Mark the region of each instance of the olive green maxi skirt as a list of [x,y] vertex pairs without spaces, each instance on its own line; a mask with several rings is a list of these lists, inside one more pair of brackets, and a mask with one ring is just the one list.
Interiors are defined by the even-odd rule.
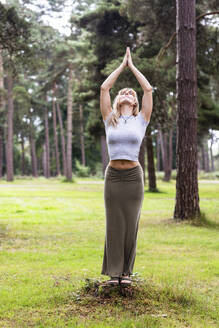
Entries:
[[111,277],[126,275],[132,275],[136,254],[137,236],[142,204],[144,197],[144,188],[143,171],[141,165],[136,166],[128,169],[117,169],[109,165],[108,165],[105,171],[104,188],[104,197],[106,221],[106,229],[104,251],[103,261],[101,274],[107,275]]

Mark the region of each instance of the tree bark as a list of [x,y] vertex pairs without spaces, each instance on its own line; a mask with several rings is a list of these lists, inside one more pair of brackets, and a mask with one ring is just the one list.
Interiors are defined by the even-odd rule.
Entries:
[[81,151],[82,165],[86,166],[85,159],[85,149],[84,136],[83,119],[83,108],[81,104],[79,105],[80,117],[80,133],[81,147]]
[[42,158],[42,162],[43,174],[46,178],[47,165],[46,162],[47,164],[46,153],[46,145],[44,142],[43,147]]
[[177,114],[177,133],[176,158],[177,166],[176,189],[176,198],[174,214],[174,218],[183,220],[196,218],[200,216],[198,185],[197,158],[197,82],[196,59],[196,32],[195,9],[195,0],[183,0],[185,1],[176,0],[177,13],[176,20],[177,45],[176,76],[177,105],[178,109]]
[[214,162],[213,149],[212,151],[213,142],[213,138],[211,137],[210,152],[211,166],[211,171],[214,172],[215,171]]
[[65,177],[67,173],[66,164],[66,148],[65,137],[64,133],[62,117],[60,107],[58,100],[57,100],[56,104],[57,108],[57,111],[59,123],[60,129],[61,139],[62,155],[63,172],[63,174]]
[[168,156],[168,151],[167,153],[168,148],[168,144],[167,139],[168,139],[167,132],[164,132],[163,135],[163,141],[164,157],[163,163],[164,165],[164,176],[163,180],[167,182],[169,181],[169,174],[168,167],[169,169]]
[[165,133],[163,133],[161,129],[158,130],[160,142],[161,148],[162,162],[163,166],[164,176],[163,180],[166,181],[165,178],[166,173],[167,169],[167,154],[166,149],[167,151],[166,142]]
[[59,150],[58,144],[57,129],[57,123],[56,114],[55,97],[55,86],[54,84],[53,91],[52,109],[53,113],[53,131],[54,139],[55,151],[56,167],[56,171],[57,175],[60,175],[60,167]]
[[7,148],[6,158],[7,168],[6,166],[7,177],[7,181],[12,181],[14,180],[14,176],[13,155],[13,120],[14,112],[13,91],[13,78],[12,76],[8,71],[6,80],[7,82],[8,109],[7,122],[7,141],[6,150]]
[[1,53],[1,46],[0,48],[0,178],[2,178],[3,174],[3,147],[4,125],[4,118],[5,104],[5,100],[3,95],[4,89],[4,78],[3,63],[3,59]]
[[206,172],[210,172],[209,157],[208,147],[208,143],[207,136],[204,140],[204,156],[205,166],[205,170]]
[[72,97],[73,77],[73,70],[71,62],[69,65],[69,72],[68,87],[68,91],[67,110],[67,170],[66,179],[69,181],[73,180],[72,179]]
[[1,126],[0,128],[0,178],[4,177],[3,176],[3,130]]
[[157,170],[159,173],[160,169],[160,142],[159,133],[157,133],[156,140],[156,147],[157,163]]
[[34,177],[38,177],[37,162],[36,152],[35,143],[34,135],[33,131],[34,127],[33,128],[33,123],[31,115],[30,116],[30,129],[29,133],[30,149],[31,156],[32,170],[32,174]]
[[201,160],[202,166],[201,164],[201,169],[205,171],[206,170],[205,155],[204,145],[204,141],[202,138],[201,147]]
[[161,150],[162,164],[163,169],[164,171],[165,163],[165,152],[163,140],[163,137],[161,129],[159,127],[158,131],[160,143]]
[[55,162],[56,162],[55,154],[55,150],[53,147],[51,150],[52,155],[51,153],[52,157],[51,155],[52,159],[51,157],[51,174],[52,176],[56,176]]
[[170,129],[169,134],[166,132],[162,133],[162,131],[160,128],[158,131],[160,140],[162,157],[163,167],[164,172],[164,176],[163,181],[167,181],[166,182],[170,181],[171,177],[172,167],[172,147],[173,131],[174,130]]
[[202,169],[201,153],[201,147],[198,147],[198,171]]
[[171,179],[172,165],[172,149],[173,135],[173,131],[172,127],[169,131],[169,138],[168,147],[169,145],[168,152],[168,170],[167,168],[168,177],[167,175],[168,181]]
[[21,137],[21,148],[22,152],[21,161],[21,167],[22,175],[25,175],[25,157],[24,142],[24,138],[22,134]]
[[48,178],[50,178],[50,152],[49,137],[49,133],[48,118],[48,114],[47,107],[45,107],[44,112],[45,131],[45,143],[46,149],[45,147],[46,155],[46,173],[45,177]]
[[151,192],[157,191],[156,180],[155,168],[154,161],[153,146],[152,139],[151,130],[150,126],[148,126],[146,136],[146,145],[147,153],[148,171],[149,189],[149,191],[153,191]]

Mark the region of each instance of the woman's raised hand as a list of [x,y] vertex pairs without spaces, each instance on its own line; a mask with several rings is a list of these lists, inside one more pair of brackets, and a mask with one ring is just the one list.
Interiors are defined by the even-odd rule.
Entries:
[[127,57],[128,65],[131,69],[131,65],[132,67],[133,65],[131,54],[130,49],[128,46],[126,52],[127,53]]
[[128,46],[126,49],[126,51],[122,64],[123,68],[125,68],[127,66],[130,68],[134,65],[132,61],[132,59],[130,49]]
[[128,58],[127,53],[128,55],[127,49],[128,49],[127,47],[126,51],[122,64],[122,65],[124,69],[127,65],[128,67]]

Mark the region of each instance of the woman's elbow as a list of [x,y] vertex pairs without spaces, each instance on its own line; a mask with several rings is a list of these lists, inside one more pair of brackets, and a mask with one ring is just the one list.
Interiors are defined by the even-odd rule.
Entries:
[[150,87],[146,87],[144,88],[144,92],[147,93],[153,91],[153,87],[152,86]]
[[109,91],[110,90],[110,86],[107,86],[103,84],[101,86],[101,90],[104,91]]

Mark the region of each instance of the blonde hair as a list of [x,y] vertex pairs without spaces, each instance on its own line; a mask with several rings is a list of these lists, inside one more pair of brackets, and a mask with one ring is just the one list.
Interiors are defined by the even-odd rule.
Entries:
[[119,98],[122,92],[123,92],[127,91],[132,90],[134,94],[135,102],[133,108],[133,110],[132,115],[137,116],[139,112],[139,104],[137,96],[137,93],[131,88],[124,88],[120,90],[119,91],[117,95],[114,100],[113,105],[113,112],[108,122],[108,124],[113,126],[116,127],[118,123],[118,118],[120,117],[121,113],[121,106],[119,102]]

